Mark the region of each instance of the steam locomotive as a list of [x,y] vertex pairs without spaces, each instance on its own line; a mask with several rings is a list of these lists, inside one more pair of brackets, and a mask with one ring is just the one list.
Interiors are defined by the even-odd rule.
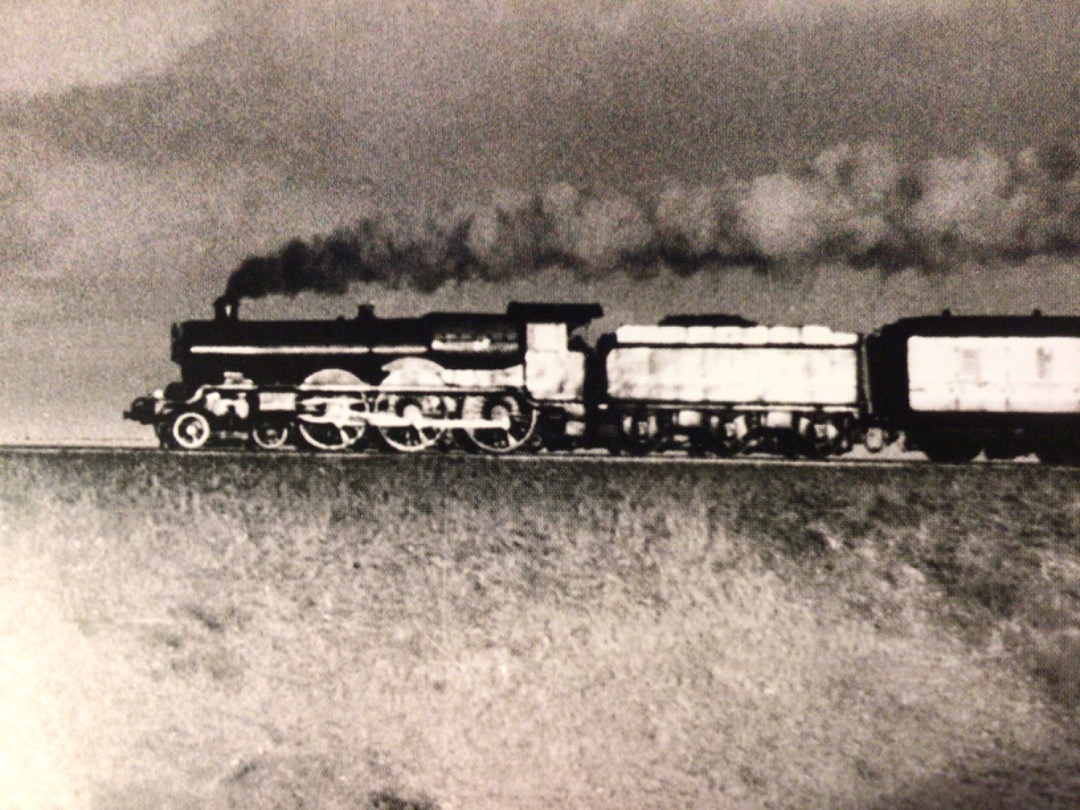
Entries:
[[845,454],[859,444],[874,453],[898,441],[938,462],[965,462],[984,452],[989,459],[1008,459],[1032,453],[1051,464],[1080,462],[1080,318],[1032,316],[964,317],[948,315],[903,319],[866,335],[813,326],[764,326],[733,315],[671,315],[657,324],[623,325],[589,345],[580,331],[603,314],[600,305],[511,303],[505,313],[432,312],[417,318],[379,318],[370,307],[360,307],[355,318],[314,321],[242,321],[235,301],[218,300],[214,319],[173,325],[172,355],[181,379],[132,403],[125,417],[153,427],[163,446],[192,451],[230,439],[267,451],[294,445],[317,451],[345,451],[378,443],[385,449],[407,453],[458,446],[489,453],[586,448],[636,454],[676,449],[699,455],[729,456],[756,452],[816,458]]

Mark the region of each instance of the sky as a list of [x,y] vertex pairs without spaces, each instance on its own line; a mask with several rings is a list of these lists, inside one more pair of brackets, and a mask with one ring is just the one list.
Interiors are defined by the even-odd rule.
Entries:
[[955,311],[1078,311],[1080,296],[1075,245],[1079,243],[1080,3],[1076,0],[658,0],[397,2],[0,0],[5,47],[0,50],[0,441],[150,439],[119,415],[130,399],[173,378],[167,345],[170,322],[210,316],[212,303],[247,256],[275,257],[287,241],[342,233],[356,242],[356,222],[378,223],[380,239],[412,239],[437,255],[447,230],[466,222],[467,267],[412,282],[412,266],[334,276],[334,294],[279,295],[271,283],[240,310],[246,317],[305,317],[352,312],[359,301],[396,315],[453,307],[501,310],[510,299],[601,301],[614,322],[652,319],[674,311],[737,311],[754,318],[867,330],[900,316],[950,307]]

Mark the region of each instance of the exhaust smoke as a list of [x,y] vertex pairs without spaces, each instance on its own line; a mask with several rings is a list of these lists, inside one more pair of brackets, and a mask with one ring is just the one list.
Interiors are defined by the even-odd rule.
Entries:
[[476,279],[491,281],[516,279],[548,267],[567,267],[588,280],[619,272],[643,276],[666,264],[685,274],[705,267],[748,263],[764,268],[843,261],[855,267],[889,271],[910,267],[942,272],[961,260],[1021,260],[1038,254],[1071,254],[1080,250],[1080,140],[1059,140],[1006,157],[982,146],[961,157],[903,160],[891,145],[874,141],[831,148],[803,167],[752,179],[693,185],[673,181],[645,198],[619,193],[591,193],[560,182],[535,191],[502,191],[483,204],[410,215],[370,215],[328,235],[288,242],[277,254],[248,257],[229,277],[224,300],[306,292],[340,295],[356,282],[431,291],[447,283]]

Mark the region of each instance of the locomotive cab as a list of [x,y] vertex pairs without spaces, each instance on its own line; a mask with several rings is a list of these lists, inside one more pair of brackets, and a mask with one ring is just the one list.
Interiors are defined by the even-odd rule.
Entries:
[[526,389],[531,397],[538,401],[580,401],[583,397],[585,374],[585,354],[581,351],[571,351],[567,323],[528,323],[526,328],[525,377]]
[[524,385],[528,397],[539,404],[544,415],[539,428],[545,444],[551,447],[573,446],[585,437],[588,431],[586,398],[586,385],[589,351],[585,341],[572,333],[603,314],[600,305],[546,305],[511,303],[507,313],[520,319],[524,326]]

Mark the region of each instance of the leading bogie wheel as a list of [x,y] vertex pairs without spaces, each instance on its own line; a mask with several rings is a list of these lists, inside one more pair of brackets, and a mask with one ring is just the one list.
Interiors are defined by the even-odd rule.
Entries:
[[440,396],[432,394],[387,394],[383,393],[376,399],[374,409],[377,414],[384,414],[399,417],[410,424],[399,426],[383,426],[378,429],[382,439],[391,449],[405,453],[419,452],[435,445],[446,434],[446,429],[425,424],[428,419],[444,419],[446,415],[446,404]]
[[502,393],[485,396],[467,397],[463,405],[462,419],[479,419],[500,423],[499,427],[487,427],[465,428],[470,443],[482,451],[495,454],[510,453],[526,444],[533,437],[538,421],[538,411],[513,393]]
[[197,450],[203,448],[209,441],[212,435],[212,428],[206,415],[198,411],[192,410],[179,411],[170,421],[167,437],[170,444],[178,449],[187,450]]

